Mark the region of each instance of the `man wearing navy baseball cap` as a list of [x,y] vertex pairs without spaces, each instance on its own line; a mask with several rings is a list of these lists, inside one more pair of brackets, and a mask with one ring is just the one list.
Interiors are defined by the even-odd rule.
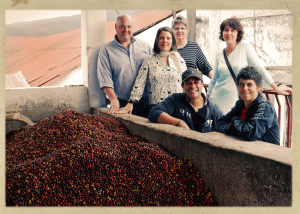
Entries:
[[201,71],[193,68],[188,68],[182,75],[182,86],[184,93],[177,93],[173,94],[167,98],[162,102],[153,107],[150,113],[148,118],[151,122],[155,122],[169,124],[201,132],[208,132],[215,131],[215,127],[218,119],[223,115],[219,107],[208,100],[202,92],[203,86],[203,77]]

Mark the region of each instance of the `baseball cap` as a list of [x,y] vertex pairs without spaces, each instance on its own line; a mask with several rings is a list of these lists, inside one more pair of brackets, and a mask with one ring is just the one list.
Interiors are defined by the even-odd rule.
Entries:
[[182,73],[182,83],[188,79],[188,78],[194,76],[192,77],[196,77],[202,81],[203,81],[203,77],[202,72],[197,69],[193,68],[187,68],[187,70]]

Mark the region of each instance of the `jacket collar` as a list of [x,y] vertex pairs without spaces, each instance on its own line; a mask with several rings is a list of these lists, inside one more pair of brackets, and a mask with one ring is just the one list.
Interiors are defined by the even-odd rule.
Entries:
[[[264,99],[262,95],[259,93],[257,97],[251,104],[248,109],[249,109],[256,105],[260,100]],[[245,108],[245,105],[243,100],[242,99],[238,100],[241,101],[237,104],[240,106],[244,106],[242,107]]]

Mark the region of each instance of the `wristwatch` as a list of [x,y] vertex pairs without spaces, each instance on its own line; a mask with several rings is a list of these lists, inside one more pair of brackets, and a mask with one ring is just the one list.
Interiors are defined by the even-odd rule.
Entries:
[[130,99],[128,102],[129,103],[134,104],[136,101]]

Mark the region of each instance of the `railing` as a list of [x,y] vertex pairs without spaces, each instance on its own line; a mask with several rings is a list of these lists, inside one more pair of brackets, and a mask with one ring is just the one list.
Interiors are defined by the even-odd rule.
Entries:
[[[292,108],[290,100],[289,96],[290,97],[293,95],[291,94],[288,95],[285,95],[285,99],[287,104],[288,110],[288,120],[287,129],[288,127],[287,136],[287,147],[290,148],[291,148],[291,137],[292,119]],[[279,130],[281,130],[281,108],[282,106],[279,100],[278,95],[274,90],[270,89],[263,89],[262,92],[263,93],[265,94],[267,99],[270,100],[269,94],[273,94],[275,96],[278,106],[278,116]],[[207,93],[208,84],[204,84],[204,88],[206,93]],[[283,96],[282,94],[281,96]]]
[[[288,121],[287,128],[288,126],[287,137],[287,147],[290,148],[291,148],[291,136],[292,118],[292,107],[290,101],[290,97],[293,95],[291,94],[287,95],[282,95],[280,96],[285,96],[286,103],[288,108]],[[273,94],[275,96],[278,106],[278,115],[279,131],[281,128],[281,104],[279,100],[278,95],[274,90],[267,89],[263,89],[262,91],[266,96],[269,101],[270,99],[269,94]]]

